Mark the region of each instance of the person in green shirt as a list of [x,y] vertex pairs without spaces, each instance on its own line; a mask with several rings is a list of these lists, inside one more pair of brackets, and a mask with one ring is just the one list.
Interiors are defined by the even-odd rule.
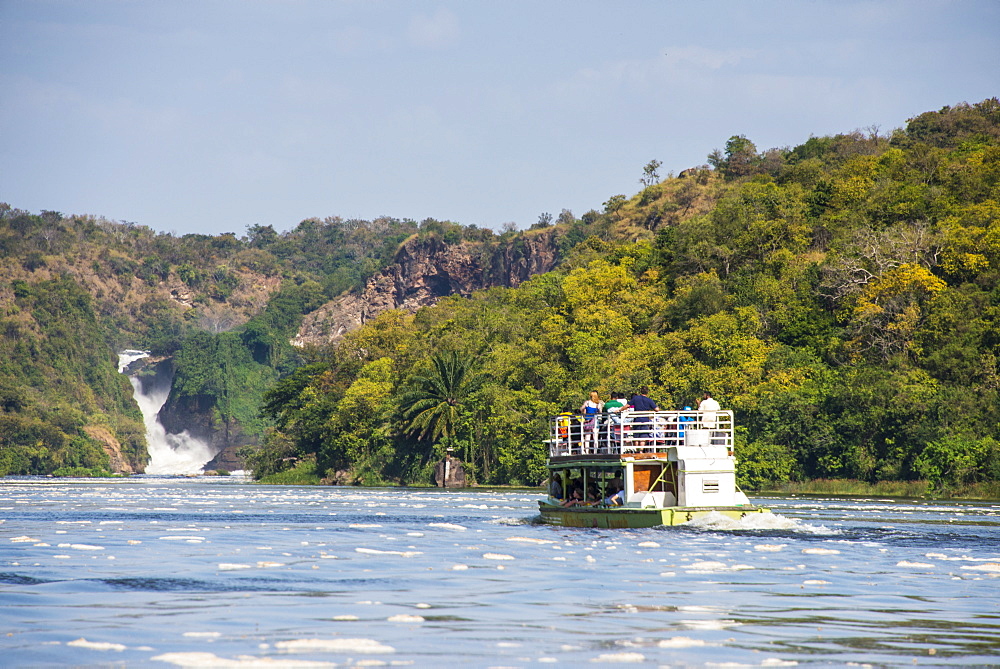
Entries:
[[627,405],[624,394],[612,391],[610,400],[604,404],[604,409],[609,415],[610,420],[608,421],[609,431],[607,435],[609,452],[620,452],[621,434],[621,410]]

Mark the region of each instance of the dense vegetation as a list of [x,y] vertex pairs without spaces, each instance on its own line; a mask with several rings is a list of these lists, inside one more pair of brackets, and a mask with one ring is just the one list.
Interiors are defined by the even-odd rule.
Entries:
[[345,290],[356,289],[390,260],[402,241],[414,235],[445,235],[450,241],[489,238],[493,233],[440,221],[309,219],[282,235],[269,226],[251,226],[242,239],[231,233],[216,236],[156,234],[145,226],[47,211],[34,215],[0,203],[0,393],[0,474],[110,473],[114,468],[109,456],[118,451],[125,462],[139,470],[146,462],[144,429],[127,380],[117,373],[115,352],[127,348],[144,348],[159,356],[173,356],[177,370],[174,400],[214,410],[216,419],[257,435],[267,426],[259,411],[262,393],[301,362],[289,343],[304,314]]
[[100,436],[106,430],[117,436],[121,457],[133,464],[139,462],[145,450],[143,421],[132,399],[132,389],[127,380],[117,372],[104,332],[96,317],[89,295],[74,281],[62,278],[29,284],[16,279],[12,284],[14,303],[2,323],[4,331],[0,341],[0,473],[28,474],[35,473],[99,474],[108,472],[111,462]]
[[413,235],[475,245],[486,273],[502,248],[514,248],[524,237],[437,221],[310,219],[281,235],[268,226],[251,226],[243,237],[157,234],[142,226],[45,212],[35,216],[0,204],[0,474],[108,470],[105,431],[133,463],[144,459],[141,425],[112,353],[129,345],[175,358],[174,399],[212,408],[218,418],[265,437],[245,454],[257,477],[275,481],[316,480],[368,483],[428,483],[432,462],[453,447],[478,484],[537,483],[542,479],[544,418],[566,407],[579,407],[589,390],[631,392],[645,384],[661,406],[685,406],[706,389],[737,414],[742,483],[750,489],[823,478],[853,478],[865,483],[929,481],[937,490],[1000,481],[1000,103],[996,99],[921,114],[887,136],[874,131],[810,138],[798,147],[761,151],[745,136],[734,136],[702,166],[660,180],[657,160],[645,166],[639,194],[610,196],[601,213],[542,215],[532,229],[554,229],[561,267],[512,289],[493,288],[468,297],[450,297],[415,314],[387,311],[334,346],[294,350],[288,343],[305,314],[343,291],[358,288]]
[[558,270],[513,289],[492,289],[466,298],[449,298],[414,315],[389,312],[352,334],[337,348],[307,351],[307,363],[271,389],[265,409],[277,427],[251,459],[258,475],[276,474],[295,462],[341,481],[428,481],[428,463],[453,446],[479,483],[538,483],[543,477],[543,418],[565,407],[579,407],[589,390],[630,392],[645,384],[662,406],[683,407],[706,389],[738,414],[742,484],[755,488],[801,479],[852,478],[867,482],[926,480],[938,488],[1000,480],[1000,102],[994,99],[922,114],[886,137],[875,131],[812,138],[797,147],[760,152],[747,137],[735,136],[703,166],[664,180],[649,178],[659,164],[648,164],[640,194],[610,197],[603,212],[560,223],[585,234]]

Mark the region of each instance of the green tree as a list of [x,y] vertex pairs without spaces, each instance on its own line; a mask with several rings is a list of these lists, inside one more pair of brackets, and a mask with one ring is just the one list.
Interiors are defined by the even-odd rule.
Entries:
[[405,421],[405,431],[421,440],[430,438],[433,442],[445,437],[454,437],[458,431],[463,407],[467,399],[484,381],[484,377],[476,372],[474,359],[455,351],[432,355],[430,371],[415,373],[408,381],[409,390],[401,396],[402,415]]
[[647,188],[659,182],[658,168],[662,166],[662,162],[654,159],[645,165],[643,169],[643,176],[640,180],[640,183]]

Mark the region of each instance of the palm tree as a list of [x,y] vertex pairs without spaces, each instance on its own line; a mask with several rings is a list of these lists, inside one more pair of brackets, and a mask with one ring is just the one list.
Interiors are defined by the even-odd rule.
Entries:
[[469,395],[482,385],[485,377],[474,372],[474,359],[452,351],[431,356],[432,367],[429,372],[415,375],[410,379],[410,390],[403,394],[401,401],[402,414],[406,422],[405,431],[409,434],[417,434],[420,441],[429,437],[433,442],[442,437],[454,437],[457,429],[463,403]]

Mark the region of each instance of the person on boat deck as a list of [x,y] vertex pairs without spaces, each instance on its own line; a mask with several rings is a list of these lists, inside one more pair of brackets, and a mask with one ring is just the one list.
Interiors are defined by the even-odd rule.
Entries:
[[[648,397],[648,387],[643,386],[636,395],[631,398],[629,405],[634,411],[643,412],[659,411],[659,407],[655,401]],[[638,425],[632,428],[638,441],[636,445],[645,446],[651,430],[651,426],[647,425]],[[650,418],[645,416],[633,418],[633,422],[637,424],[650,423]]]
[[609,452],[618,452],[621,440],[621,411],[626,405],[624,394],[617,392],[612,392],[610,400],[604,405],[604,409],[609,415],[609,419],[607,427],[606,439],[608,443]]
[[623,481],[620,477],[614,477],[609,483],[605,491],[609,495],[602,500],[603,505],[614,506],[619,506],[623,504],[625,497]]
[[620,506],[624,504],[625,498],[625,491],[623,488],[619,488],[619,490],[613,494],[604,499],[604,504],[611,506]]
[[559,441],[559,451],[564,454],[571,452],[571,441],[570,437],[571,425],[573,421],[573,412],[567,407],[556,417],[557,433]]
[[712,397],[710,393],[706,391],[703,396],[703,398],[699,404],[698,409],[702,413],[701,420],[703,428],[707,429],[711,429],[715,427],[716,420],[717,416],[716,412],[720,411],[720,404]]
[[554,498],[561,500],[564,498],[562,481],[560,474],[552,474],[549,486],[549,495]]
[[[687,423],[695,422],[695,417],[688,415],[681,415],[678,419],[678,439],[683,445],[685,427]],[[682,408],[686,412],[692,411],[692,406],[686,406]]]
[[580,409],[580,413],[586,417],[583,428],[584,432],[583,441],[583,453],[594,453],[597,449],[597,418],[603,409],[604,405],[597,391],[592,389],[589,395],[589,399],[584,402]]
[[586,504],[583,497],[583,490],[577,486],[562,504],[563,507],[569,507]]

